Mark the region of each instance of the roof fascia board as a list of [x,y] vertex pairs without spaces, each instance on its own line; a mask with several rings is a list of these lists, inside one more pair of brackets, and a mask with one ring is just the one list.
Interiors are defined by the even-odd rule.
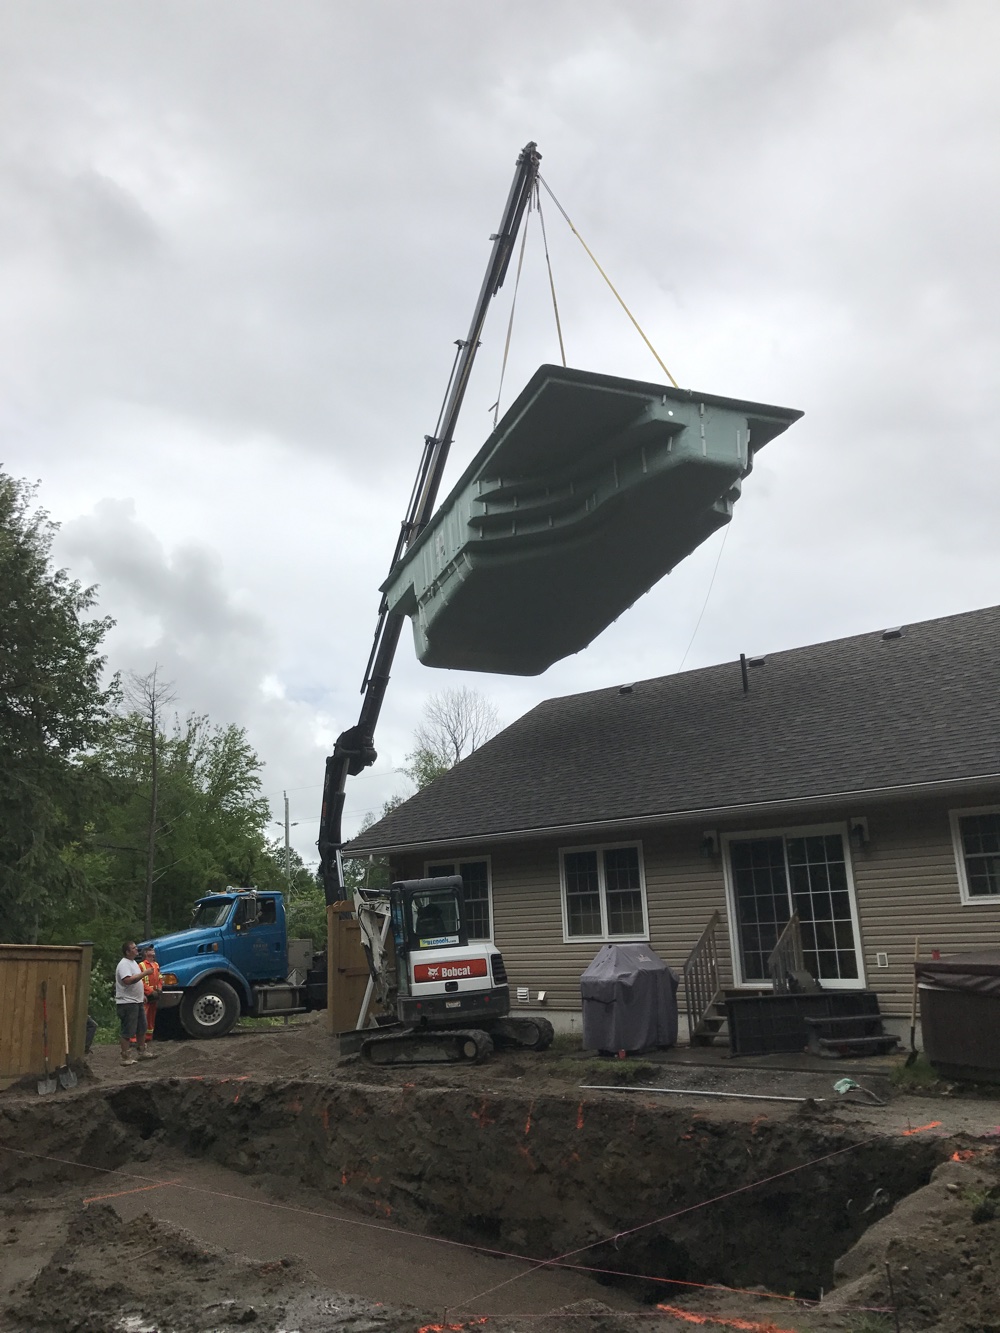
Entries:
[[370,846],[356,853],[344,852],[348,858],[357,859],[377,855],[399,854],[441,848],[481,847],[485,844],[538,840],[554,836],[577,834],[581,831],[598,834],[653,825],[675,825],[715,819],[750,817],[776,810],[807,811],[831,802],[857,802],[874,799],[897,800],[912,796],[957,795],[985,784],[1000,782],[1000,772],[965,778],[877,788],[836,791],[805,797],[711,807],[647,815],[491,832],[458,838],[443,838]]

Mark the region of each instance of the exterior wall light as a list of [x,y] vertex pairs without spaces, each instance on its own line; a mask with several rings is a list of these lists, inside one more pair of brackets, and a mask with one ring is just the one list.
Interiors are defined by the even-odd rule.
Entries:
[[859,850],[868,846],[870,841],[868,822],[866,817],[857,816],[849,818],[848,824],[849,828],[849,836],[852,846]]

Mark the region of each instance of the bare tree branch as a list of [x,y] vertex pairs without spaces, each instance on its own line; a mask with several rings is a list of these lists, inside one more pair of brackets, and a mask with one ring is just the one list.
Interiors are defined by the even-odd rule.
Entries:
[[418,787],[423,787],[477,749],[499,731],[499,715],[493,702],[483,695],[464,686],[431,696],[424,707],[424,719],[414,732],[415,749],[407,755],[406,773]]

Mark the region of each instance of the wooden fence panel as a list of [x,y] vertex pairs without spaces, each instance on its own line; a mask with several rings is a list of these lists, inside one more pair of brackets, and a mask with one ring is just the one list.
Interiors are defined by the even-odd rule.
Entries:
[[47,984],[49,1066],[54,1069],[64,1062],[63,989],[65,985],[71,1059],[83,1057],[91,965],[92,945],[61,946],[0,944],[0,1078],[8,1079],[42,1072],[44,1068],[42,982]]

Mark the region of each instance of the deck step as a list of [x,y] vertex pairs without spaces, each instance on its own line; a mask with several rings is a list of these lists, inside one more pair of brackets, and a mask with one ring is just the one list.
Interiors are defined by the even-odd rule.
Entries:
[[808,1017],[804,1019],[808,1035],[808,1048],[810,1053],[828,1058],[836,1058],[849,1055],[888,1054],[898,1048],[899,1040],[896,1036],[885,1033],[880,1014],[828,1017],[820,1018]]

